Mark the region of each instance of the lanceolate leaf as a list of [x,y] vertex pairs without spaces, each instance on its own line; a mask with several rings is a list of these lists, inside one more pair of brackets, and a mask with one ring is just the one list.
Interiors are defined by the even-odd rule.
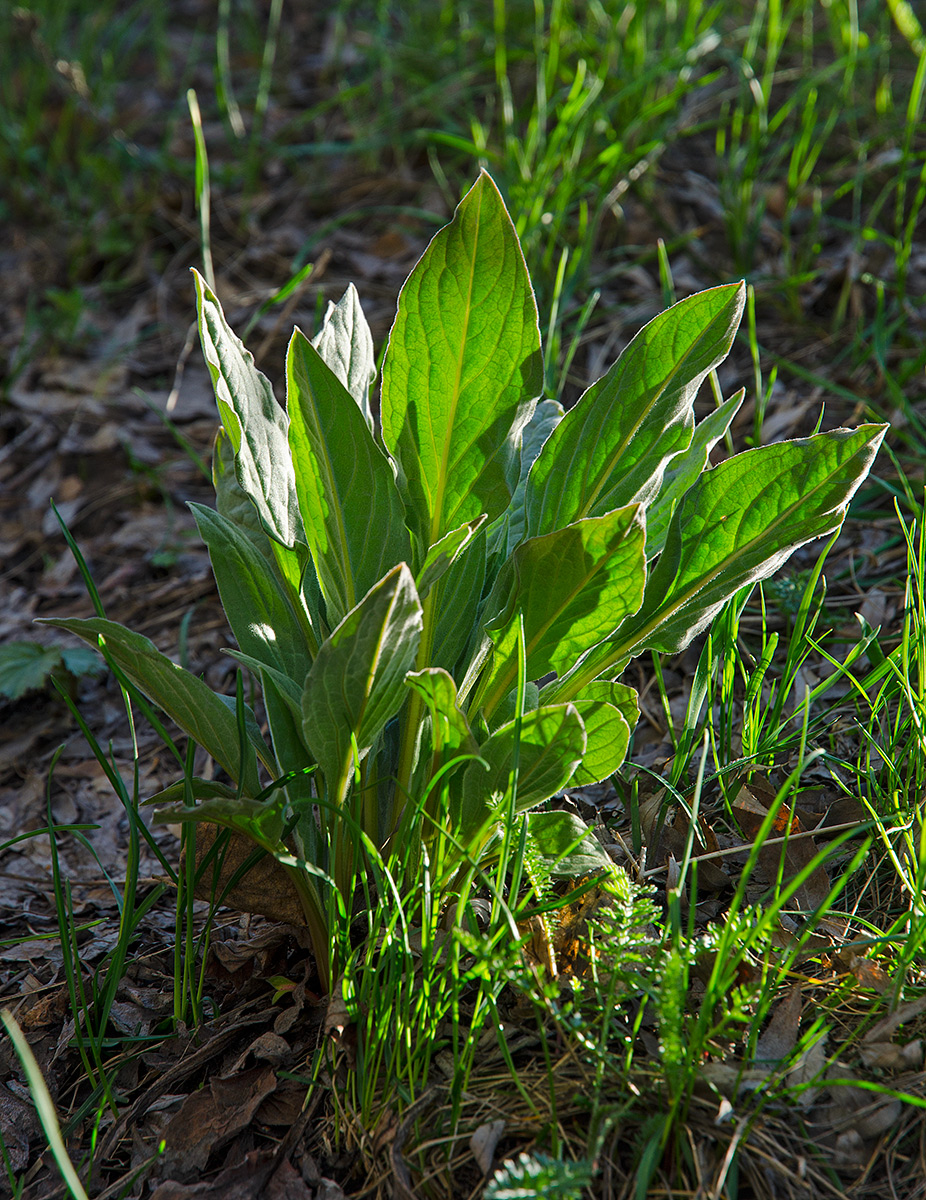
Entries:
[[289,438],[296,475],[296,488],[304,526],[327,607],[329,624],[335,625],[380,578],[401,561],[411,561],[411,546],[404,520],[404,508],[390,463],[375,442],[357,404],[304,336],[297,329],[293,334],[287,358],[287,388],[290,419]]
[[646,574],[644,550],[645,532],[639,505],[631,505],[604,516],[584,519],[547,535],[530,539],[517,547],[505,577],[511,579],[511,593],[501,617],[489,621],[485,628],[496,645],[490,674],[481,692],[485,713],[489,717],[517,680],[519,612],[523,614],[528,677],[534,680],[552,671],[561,674],[592,646],[604,639],[638,608],[643,597]]
[[[848,502],[868,471],[887,427],[866,424],[853,431],[840,429],[808,438],[756,448],[734,457],[704,474],[685,496],[673,518],[663,553],[647,584],[643,607],[611,640],[614,657],[638,653],[647,648],[674,653],[684,647],[740,588],[772,574],[798,546],[835,530],[843,520]],[[589,656],[589,666],[599,653],[598,649]]]
[[741,390],[728,399],[697,425],[690,446],[672,459],[666,471],[657,497],[651,502],[646,512],[646,559],[651,559],[663,549],[673,509],[707,466],[710,451],[725,434],[745,395],[745,389]]
[[451,223],[438,233],[402,289],[383,369],[382,414],[383,441],[397,460],[410,504],[409,519],[426,550],[445,534],[485,512],[491,523],[507,506],[517,478],[519,436],[543,384],[537,309],[517,237],[496,187],[484,172],[459,206]]
[[430,548],[416,579],[416,585],[420,598],[424,600],[431,588],[457,560],[485,522],[485,513],[478,518],[469,522],[445,535],[434,545]]
[[201,537],[207,546],[226,616],[242,651],[275,668],[293,679],[304,679],[312,662],[307,651],[303,628],[269,562],[231,522],[213,510],[197,504],[191,504]]
[[[525,536],[525,504],[527,484],[530,471],[542,448],[564,416],[563,406],[558,401],[542,400],[537,406],[529,422],[523,431],[519,480],[509,508],[501,519],[502,527],[507,536],[507,542],[499,547],[505,558]],[[493,531],[490,531],[490,544],[493,538]]]
[[489,765],[475,761],[466,768],[462,783],[461,831],[464,840],[477,834],[492,814],[492,806],[505,796],[510,785],[516,744],[518,748],[517,811],[525,811],[536,806],[563,788],[572,777],[586,747],[585,730],[576,708],[570,704],[544,707],[525,714],[519,731],[515,720],[503,725],[479,746],[479,756]]
[[405,676],[414,664],[421,633],[421,608],[408,567],[403,563],[388,573],[344,619],[321,647],[306,681],[302,699],[303,733],[324,775],[331,801],[340,802],[346,797],[351,776],[354,738],[361,759],[369,750],[387,722],[398,711],[406,697]]
[[373,432],[374,422],[369,402],[370,385],[377,374],[372,336],[361,306],[357,290],[353,284],[349,284],[342,298],[336,305],[330,302],[320,331],[312,340],[312,345],[360,407],[369,428]]
[[233,523],[240,533],[248,538],[260,554],[274,564],[294,597],[299,597],[301,588],[311,597],[307,618],[315,629],[320,629],[318,601],[320,595],[305,541],[296,541],[292,547],[286,547],[268,536],[260,520],[256,506],[237,481],[234,449],[226,431],[220,426],[217,431],[213,452],[213,482],[215,490],[217,511]]
[[253,746],[246,742],[242,764],[236,715],[202,680],[175,664],[158,650],[150,640],[102,617],[83,620],[46,619],[41,622],[65,629],[96,647],[101,637],[108,656],[133,684],[163,710],[219,763],[235,781],[241,780],[246,795],[256,796],[259,791],[257,760]]
[[194,271],[199,311],[199,326],[203,352],[213,383],[221,419],[235,450],[237,480],[255,505],[264,528],[273,538],[290,548],[298,540],[304,540],[295,489],[295,478],[287,440],[287,416],[275,398],[270,381],[254,366],[254,358],[228,326],[218,300],[200,275]]
[[645,326],[602,379],[591,386],[559,424],[544,445],[528,479],[526,501],[528,536],[544,534],[582,518],[601,514],[637,500],[646,505],[657,492],[667,462],[690,443],[693,426],[693,401],[703,379],[728,353],[743,311],[745,288],[743,284],[712,288],[680,302]]

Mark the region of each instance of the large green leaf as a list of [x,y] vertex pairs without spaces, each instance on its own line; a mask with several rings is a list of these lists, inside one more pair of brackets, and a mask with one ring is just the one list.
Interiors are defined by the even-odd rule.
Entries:
[[200,336],[204,355],[213,383],[221,419],[235,450],[237,482],[254,503],[265,531],[288,548],[304,540],[287,437],[288,417],[276,400],[270,382],[255,366],[253,357],[229,327],[218,300],[200,275],[194,271],[198,303]]
[[694,424],[693,403],[703,378],[727,356],[743,310],[745,285],[724,285],[687,298],[652,320],[639,332],[606,375],[592,385],[559,423],[543,447],[528,479],[526,498],[528,536],[544,534],[587,516],[595,516],[636,501],[646,505],[658,491],[667,462],[690,443]]
[[190,504],[199,532],[209,551],[214,575],[228,621],[242,651],[275,668],[293,680],[303,681],[313,661],[306,648],[302,626],[270,563],[256,548],[253,542],[238,530],[232,522],[215,511],[198,504]]
[[357,404],[303,334],[294,330],[287,357],[287,391],[290,420],[289,439],[295,470],[297,496],[306,534],[326,603],[329,623],[335,625],[380,578],[401,561],[411,562],[411,543],[404,522],[404,508],[389,461],[376,444]]
[[204,682],[163,655],[149,639],[105,618],[67,620],[54,618],[40,622],[67,630],[94,646],[102,644],[111,660],[139,690],[163,710],[219,763],[234,780],[241,781],[246,795],[256,796],[260,789],[255,748],[246,741],[242,763],[236,714]]
[[562,675],[586,651],[618,628],[622,621],[637,610],[643,598],[646,570],[644,549],[645,533],[640,506],[631,505],[599,517],[587,518],[543,536],[532,538],[517,547],[507,567],[499,576],[497,589],[486,611],[510,588],[501,610],[484,627],[496,645],[491,669],[479,694],[488,718],[516,683],[518,666],[519,613],[523,619],[528,678],[537,679],[552,671]]
[[536,304],[516,233],[495,185],[484,172],[458,207],[451,223],[437,234],[402,289],[383,369],[381,417],[384,442],[399,464],[401,479],[409,499],[409,521],[426,550],[445,534],[486,512],[491,523],[507,506],[517,478],[519,435],[541,390],[543,376]]
[[573,775],[586,749],[586,733],[577,709],[571,704],[542,707],[525,714],[519,728],[515,720],[500,727],[479,748],[480,762],[472,762],[463,773],[460,830],[464,842],[478,833],[492,816],[493,810],[508,792],[517,751],[518,770],[516,811],[525,811],[536,806],[565,787]]
[[338,304],[330,302],[320,331],[312,339],[312,345],[360,407],[369,428],[373,432],[374,422],[369,400],[370,385],[377,376],[373,341],[369,326],[365,318],[355,286],[351,282]]
[[353,766],[353,742],[361,758],[367,754],[388,720],[399,710],[408,693],[404,681],[416,658],[422,626],[421,607],[408,566],[403,563],[393,569],[350,611],[322,646],[308,675],[302,697],[303,732],[307,742],[324,775],[330,800],[341,803],[347,795]]
[[855,430],[839,429],[809,438],[763,446],[737,455],[704,474],[687,493],[673,516],[664,550],[648,582],[642,608],[605,643],[592,650],[576,672],[550,689],[558,700],[573,698],[586,682],[604,672],[617,671],[631,657],[648,648],[669,652],[681,650],[740,588],[772,574],[798,546],[839,528],[851,497],[866,476],[887,426],[865,425]]

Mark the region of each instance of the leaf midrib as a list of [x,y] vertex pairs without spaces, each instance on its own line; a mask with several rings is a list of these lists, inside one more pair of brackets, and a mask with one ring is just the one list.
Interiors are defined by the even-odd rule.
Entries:
[[[599,473],[599,480],[578,514],[579,517],[588,516],[596,503],[619,460],[650,415],[654,407],[665,394],[681,372],[682,368],[693,356],[729,306],[725,302],[724,306],[701,332],[683,358],[665,378],[662,386],[653,396],[649,404],[606,460],[606,465]],[[583,485],[587,482],[592,460],[589,458],[583,478]],[[671,426],[664,427],[663,434],[680,423],[677,419]],[[695,377],[691,378],[685,386],[691,386]]]
[[[445,425],[445,434],[439,454],[435,442],[435,424],[430,422],[433,456],[440,464],[437,489],[431,516],[431,526],[429,532],[429,546],[434,544],[441,537],[442,520],[448,480],[448,466],[451,447],[451,435],[454,430],[459,403],[465,349],[472,313],[472,297],[474,285],[476,262],[481,231],[481,214],[483,203],[482,190],[477,197],[478,205],[475,215],[475,227],[472,251],[470,259],[465,306],[465,314],[461,323],[460,336],[460,350],[457,358],[456,371],[448,420]],[[446,248],[443,255],[446,262]]]

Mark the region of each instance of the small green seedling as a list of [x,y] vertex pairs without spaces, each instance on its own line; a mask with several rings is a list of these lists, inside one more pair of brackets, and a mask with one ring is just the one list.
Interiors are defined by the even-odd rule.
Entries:
[[484,172],[403,285],[383,365],[379,414],[369,400],[375,372],[372,338],[352,286],[312,340],[294,330],[286,361],[286,409],[228,325],[212,290],[196,276],[200,333],[222,421],[214,454],[215,510],[193,504],[241,661],[260,678],[272,744],[265,743],[251,711],[220,696],[157,651],[150,641],[104,618],[52,622],[86,639],[211,754],[234,782],[192,781],[193,807],[183,804],[185,783],[161,797],[172,803],[161,819],[218,822],[247,835],[287,865],[301,896],[324,983],[329,981],[332,914],[349,915],[370,858],[400,848],[411,863],[427,853],[431,880],[449,896],[461,870],[494,862],[515,835],[534,871],[573,876],[609,868],[609,858],[577,817],[539,807],[563,788],[605,780],[621,765],[638,712],[635,692],[618,678],[632,658],[650,650],[678,652],[742,589],[774,572],[798,546],[837,529],[883,438],[885,426],[866,425],[751,449],[708,470],[708,453],[729,428],[742,391],[696,425],[693,404],[702,381],[728,354],[744,308],[744,284],[717,287],[683,300],[650,322],[569,413],[541,395],[543,367],[536,303],[516,234],[495,183]]

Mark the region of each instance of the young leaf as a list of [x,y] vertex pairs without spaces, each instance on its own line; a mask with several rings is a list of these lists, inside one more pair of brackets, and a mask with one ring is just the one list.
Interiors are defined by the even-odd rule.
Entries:
[[573,879],[614,869],[614,863],[604,848],[578,816],[562,811],[528,813],[525,818],[527,825],[527,839],[535,855],[546,861],[553,877]]
[[295,469],[297,495],[303,523],[327,607],[329,624],[335,624],[398,562],[411,562],[411,544],[404,520],[404,508],[390,463],[376,444],[357,404],[305,337],[295,329],[287,356],[287,391],[290,420],[289,442]]
[[423,601],[433,586],[459,558],[485,522],[486,514],[482,514],[476,520],[471,521],[448,533],[430,548],[423,564],[416,578],[416,586],[420,597]]
[[307,678],[302,699],[303,732],[307,742],[324,775],[331,802],[343,802],[348,790],[353,766],[353,740],[362,759],[387,722],[398,711],[407,695],[404,681],[416,658],[421,631],[421,608],[408,567],[403,563],[392,570],[350,611],[321,647]]
[[703,379],[728,353],[743,311],[745,288],[743,284],[717,287],[687,298],[649,322],[628,346],[608,373],[586,391],[574,408],[562,419],[543,447],[529,477],[526,498],[528,536],[544,534],[585,517],[598,515],[636,501],[646,505],[657,492],[667,463],[688,445],[692,437],[694,399]]
[[13,642],[0,647],[0,694],[12,700],[18,700],[27,692],[44,686],[54,670],[62,665],[61,648],[54,646],[50,647],[31,642]]
[[465,770],[462,781],[461,835],[464,841],[476,835],[491,817],[493,808],[506,794],[510,785],[517,747],[518,770],[516,811],[520,812],[535,807],[567,785],[579,763],[586,748],[585,730],[577,710],[572,704],[543,707],[525,714],[519,728],[516,720],[503,725],[479,746],[479,756],[485,762],[473,762]]
[[624,762],[631,732],[638,718],[637,693],[627,685],[613,682],[597,681],[586,686],[573,702],[585,726],[587,739],[586,751],[570,782],[574,788],[603,781],[615,773]]
[[254,544],[227,519],[215,511],[198,504],[190,504],[199,532],[207,547],[226,617],[242,651],[275,668],[291,679],[304,680],[312,661],[307,651],[302,627],[268,560],[259,553]]
[[295,477],[287,439],[288,417],[276,400],[269,380],[255,367],[253,358],[227,324],[219,302],[202,277],[194,271],[198,303],[200,336],[204,355],[213,383],[221,419],[235,450],[237,479],[241,487],[254,503],[265,531],[287,548],[304,539],[295,488]]
[[648,561],[661,551],[664,546],[670,520],[677,504],[707,466],[710,452],[726,433],[743,400],[746,389],[742,389],[717,408],[696,426],[690,445],[671,460],[665,472],[659,493],[646,510],[646,552]]
[[402,289],[383,369],[381,418],[384,442],[398,463],[409,501],[409,519],[426,550],[446,534],[485,512],[491,522],[508,506],[517,474],[517,450],[521,429],[530,416],[543,379],[537,309],[517,235],[494,183],[484,172],[458,207],[451,223],[437,234]]
[[303,541],[296,541],[293,547],[286,547],[268,536],[261,522],[255,505],[237,481],[235,453],[228,435],[220,425],[217,431],[213,452],[213,482],[215,490],[217,511],[233,523],[240,532],[251,541],[259,553],[276,567],[293,597],[300,597],[301,592],[306,593],[306,617],[313,632],[311,640],[316,642],[325,636],[320,607],[320,593],[307,547]]
[[[101,618],[67,620],[52,618],[39,621],[67,630],[96,647],[101,639],[108,656],[136,687],[163,710],[219,763],[236,782],[241,781],[246,795],[256,796],[260,789],[255,750],[249,741],[244,747],[245,761],[241,762],[236,714],[201,680],[160,653],[150,640],[114,622]],[[268,752],[265,760],[268,766],[272,763]]]
[[405,681],[407,686],[417,691],[424,698],[431,716],[432,724],[431,741],[435,754],[446,751],[450,757],[458,753],[477,754],[479,749],[467,721],[458,704],[456,685],[447,671],[437,668],[428,668],[421,671],[410,671]]
[[374,421],[369,402],[370,387],[376,375],[376,364],[372,336],[363,312],[355,285],[350,283],[338,304],[329,303],[322,326],[317,335],[311,339],[311,344],[357,403],[371,432],[374,428]]
[[639,505],[631,505],[599,517],[587,518],[546,535],[530,539],[516,548],[508,570],[500,574],[498,588],[486,608],[490,613],[508,585],[511,589],[500,614],[486,622],[486,631],[496,645],[491,669],[480,692],[485,713],[489,717],[517,680],[519,613],[523,614],[528,677],[535,680],[552,671],[561,674],[591,647],[618,628],[623,620],[638,609],[643,596],[646,573],[644,550],[645,532]]
[[431,717],[430,739],[432,756],[426,770],[422,770],[422,787],[447,763],[464,755],[478,756],[479,748],[464,714],[459,706],[455,681],[446,671],[436,668],[428,668],[421,671],[410,672],[406,678],[406,686],[417,692],[424,699]]

